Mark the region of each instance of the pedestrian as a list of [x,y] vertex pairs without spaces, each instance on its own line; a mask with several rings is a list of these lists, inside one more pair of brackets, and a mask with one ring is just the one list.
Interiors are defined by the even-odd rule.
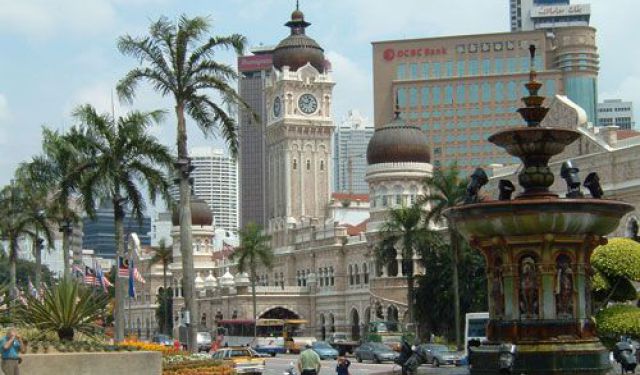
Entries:
[[0,341],[1,356],[2,360],[1,367],[5,375],[19,375],[19,365],[22,361],[18,354],[26,352],[26,344],[17,332],[15,328],[10,327],[7,331],[5,336]]
[[316,352],[311,349],[312,345],[309,343],[305,343],[305,350],[300,353],[298,364],[298,368],[301,375],[315,375],[319,374],[321,366],[320,358]]
[[342,356],[338,358],[338,363],[336,367],[336,369],[337,375],[349,375],[349,371],[348,369],[350,365],[351,364],[349,360]]

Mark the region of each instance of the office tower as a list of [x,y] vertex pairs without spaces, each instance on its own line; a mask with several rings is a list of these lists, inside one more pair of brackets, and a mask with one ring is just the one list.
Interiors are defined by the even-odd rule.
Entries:
[[595,38],[596,30],[590,27],[567,27],[557,29],[552,33],[541,30],[513,33],[502,33],[377,42],[373,43],[374,107],[374,124],[376,128],[392,120],[396,96],[404,119],[410,124],[420,126],[427,134],[432,152],[433,165],[456,163],[467,170],[493,163],[505,164],[518,161],[486,141],[489,135],[505,127],[524,124],[516,110],[522,105],[520,98],[526,95],[524,86],[530,69],[529,44],[537,46],[534,66],[543,85],[541,94],[551,99],[556,93],[566,95],[585,110],[590,122],[595,119],[598,60]]
[[193,190],[196,196],[205,200],[210,207],[214,217],[214,227],[224,229],[234,232],[238,232],[238,185],[237,162],[221,150],[208,147],[201,148],[195,148],[190,151],[190,156],[192,159],[192,164],[195,168],[191,175],[193,179]]
[[620,99],[613,99],[609,100],[605,100],[598,104],[598,126],[617,126],[621,129],[630,130],[635,128],[635,123],[633,113],[633,103],[629,101],[623,101]]
[[510,8],[510,17],[511,31],[528,31],[540,29],[545,29],[550,30],[561,27],[572,26],[588,26],[591,12],[589,4],[570,4],[570,0],[509,0]]
[[240,227],[244,226],[251,221],[264,227],[267,221],[266,216],[266,186],[268,182],[268,177],[266,165],[266,151],[264,131],[266,124],[265,118],[267,117],[264,93],[265,82],[272,70],[271,48],[252,49],[253,55],[238,57],[238,70],[240,75],[239,84],[239,94],[259,117],[257,123],[247,111],[242,111],[239,120],[239,136],[240,142],[238,162],[239,166],[240,206]]
[[372,124],[357,111],[351,109],[338,127],[337,125],[333,138],[334,164],[333,188],[335,192],[362,194],[369,194],[369,188],[364,178],[366,173],[367,162],[365,157],[368,143],[374,132],[374,128]]

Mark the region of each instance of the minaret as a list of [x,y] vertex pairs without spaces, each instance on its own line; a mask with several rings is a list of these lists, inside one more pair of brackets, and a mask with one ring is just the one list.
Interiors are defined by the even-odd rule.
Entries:
[[332,153],[331,148],[331,140],[334,127],[331,110],[332,91],[335,84],[327,70],[323,50],[314,40],[307,36],[305,32],[310,23],[306,22],[303,13],[296,7],[291,16],[291,20],[284,25],[291,29],[289,36],[281,41],[273,52],[273,73],[265,88],[268,113],[266,135],[268,168],[271,179],[267,191],[267,208],[270,230],[276,231],[316,219],[322,219],[326,214],[326,208],[330,197]]

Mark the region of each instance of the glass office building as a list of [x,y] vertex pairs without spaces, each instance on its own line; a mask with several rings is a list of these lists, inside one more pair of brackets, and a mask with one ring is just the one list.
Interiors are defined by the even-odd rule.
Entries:
[[336,128],[333,137],[334,166],[333,167],[333,188],[334,192],[361,194],[369,194],[369,187],[364,178],[366,173],[367,164],[366,159],[366,152],[369,141],[373,135],[374,131],[373,125],[357,111],[351,109],[347,115]]

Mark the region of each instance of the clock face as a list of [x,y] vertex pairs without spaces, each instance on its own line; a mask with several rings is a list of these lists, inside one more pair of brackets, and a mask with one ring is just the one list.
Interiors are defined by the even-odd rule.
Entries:
[[274,117],[279,117],[281,112],[281,107],[282,105],[281,100],[279,96],[278,96],[274,99],[273,110]]
[[313,95],[309,94],[304,94],[302,95],[301,95],[298,101],[298,105],[301,111],[306,114],[311,114],[315,112],[316,112],[318,105],[317,100]]

